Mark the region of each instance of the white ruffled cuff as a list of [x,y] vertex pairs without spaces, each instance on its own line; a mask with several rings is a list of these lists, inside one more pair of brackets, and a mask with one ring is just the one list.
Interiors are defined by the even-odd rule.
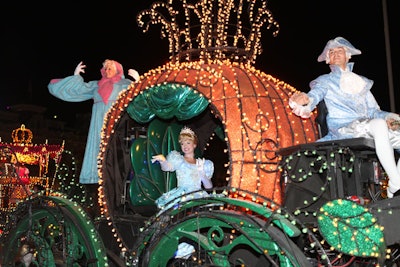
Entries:
[[289,100],[289,105],[292,110],[292,111],[294,114],[303,118],[308,118],[311,116],[311,112],[310,105],[311,101],[308,105],[303,106],[298,104],[295,102],[291,100]]

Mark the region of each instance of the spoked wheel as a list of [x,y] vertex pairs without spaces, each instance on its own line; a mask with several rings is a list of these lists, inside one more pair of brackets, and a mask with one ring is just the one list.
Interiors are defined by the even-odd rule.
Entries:
[[302,235],[302,231],[292,223],[280,208],[273,210],[264,205],[245,200],[210,195],[209,197],[182,202],[176,207],[159,214],[152,219],[144,230],[135,248],[131,261],[133,265],[140,266],[297,266],[301,267],[312,266],[310,261],[292,239]]
[[2,255],[0,262],[3,266],[97,266],[101,267],[108,266],[106,252],[103,244],[88,216],[76,203],[58,196],[39,196],[33,199],[25,201],[19,204],[16,209],[10,216],[10,220],[6,228],[1,236],[1,242],[0,255]]

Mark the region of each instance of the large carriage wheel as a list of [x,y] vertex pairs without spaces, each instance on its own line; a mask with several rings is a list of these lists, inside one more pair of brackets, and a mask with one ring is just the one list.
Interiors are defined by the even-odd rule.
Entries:
[[[303,251],[295,244],[294,240],[304,233],[292,224],[293,223],[281,208],[273,210],[262,204],[211,193],[209,197],[181,202],[176,206],[159,214],[151,219],[138,240],[129,260],[136,266],[283,266],[296,266],[300,267],[312,266],[310,260],[306,258]],[[192,248],[186,257],[176,257],[178,246],[183,244]]]
[[35,198],[21,202],[16,209],[9,217],[9,222],[1,235],[0,262],[3,266],[94,266],[102,267],[107,266],[107,257],[104,245],[89,217],[78,204],[59,196],[39,196]]

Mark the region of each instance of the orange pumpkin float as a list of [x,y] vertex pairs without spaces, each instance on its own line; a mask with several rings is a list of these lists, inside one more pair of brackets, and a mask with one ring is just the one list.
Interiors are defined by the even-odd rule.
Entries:
[[[277,28],[276,33],[279,27],[266,7],[266,1],[243,1],[250,6],[237,9],[232,1],[222,7],[220,1],[204,1],[208,4],[192,6],[183,1],[185,13],[173,12],[173,4],[170,0],[168,3],[155,2],[150,9],[142,11],[137,18],[140,27],[158,23],[163,24],[163,34],[169,38],[171,59],[168,63],[141,75],[140,80],[131,84],[120,96],[107,115],[102,132],[102,142],[99,157],[100,193],[99,201],[103,212],[111,218],[120,205],[118,197],[125,188],[124,182],[130,171],[127,167],[133,160],[130,156],[124,135],[133,123],[137,129],[143,127],[147,140],[143,139],[141,145],[147,145],[145,149],[137,147],[137,157],[147,169],[139,170],[141,184],[144,180],[147,185],[137,184],[148,191],[135,191],[134,196],[140,198],[137,203],[147,203],[143,195],[149,196],[150,201],[168,189],[148,178],[154,171],[148,159],[152,149],[160,153],[169,151],[160,149],[158,145],[163,146],[160,133],[148,129],[147,125],[158,118],[171,122],[191,123],[190,119],[197,121],[197,126],[203,122],[204,113],[212,114],[208,117],[216,121],[222,131],[223,146],[215,147],[204,145],[211,154],[222,154],[222,160],[214,160],[214,166],[223,165],[224,174],[215,179],[225,180],[225,185],[255,193],[278,203],[282,203],[281,174],[278,167],[280,160],[276,153],[279,148],[315,141],[318,135],[318,131],[314,122],[314,116],[308,119],[302,119],[292,113],[287,101],[296,90],[292,86],[253,67],[257,55],[261,53],[260,38],[262,25],[267,23]],[[250,22],[251,30],[244,29],[243,23],[236,23],[233,27],[228,18],[233,12],[238,21],[245,19]],[[191,27],[189,16],[199,16],[200,27]],[[185,30],[180,29],[177,24],[179,14],[184,14]],[[151,137],[155,139],[156,145],[146,143]],[[208,143],[214,135],[205,135]],[[151,23],[143,22],[146,16]],[[155,190],[161,191],[154,195]],[[247,13],[242,10],[252,11]]]
[[176,84],[184,85],[208,99],[211,111],[223,124],[229,157],[229,186],[238,187],[272,198],[279,203],[281,196],[279,174],[277,167],[279,160],[275,154],[277,149],[301,143],[313,142],[318,135],[313,119],[302,119],[292,114],[288,104],[288,97],[297,90],[288,84],[262,72],[249,65],[235,62],[217,60],[208,64],[199,62],[171,63],[150,71],[142,76],[139,82],[133,84],[123,93],[109,114],[103,138],[103,145],[107,146],[109,137],[113,134],[116,126],[129,105],[138,95],[159,85],[170,86],[170,92]]

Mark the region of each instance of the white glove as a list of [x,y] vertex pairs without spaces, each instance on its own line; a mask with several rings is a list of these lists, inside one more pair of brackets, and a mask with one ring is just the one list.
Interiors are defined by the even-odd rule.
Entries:
[[204,167],[205,163],[206,160],[203,158],[201,159],[197,159],[196,162],[197,168],[199,173],[199,177],[201,178],[202,183],[204,187],[204,188],[209,189],[213,187],[212,180],[211,182],[211,177],[207,177]]
[[138,81],[140,77],[138,72],[137,71],[133,69],[129,69],[128,71],[128,75],[132,77],[135,81]]
[[175,253],[175,258],[179,258],[188,259],[192,254],[195,250],[194,246],[191,245],[187,243],[183,242],[179,244],[178,247],[177,251]]
[[80,73],[85,73],[84,67],[85,69],[86,67],[87,66],[82,64],[84,63],[81,61],[77,66],[75,69],[74,74],[75,75],[80,75]]

